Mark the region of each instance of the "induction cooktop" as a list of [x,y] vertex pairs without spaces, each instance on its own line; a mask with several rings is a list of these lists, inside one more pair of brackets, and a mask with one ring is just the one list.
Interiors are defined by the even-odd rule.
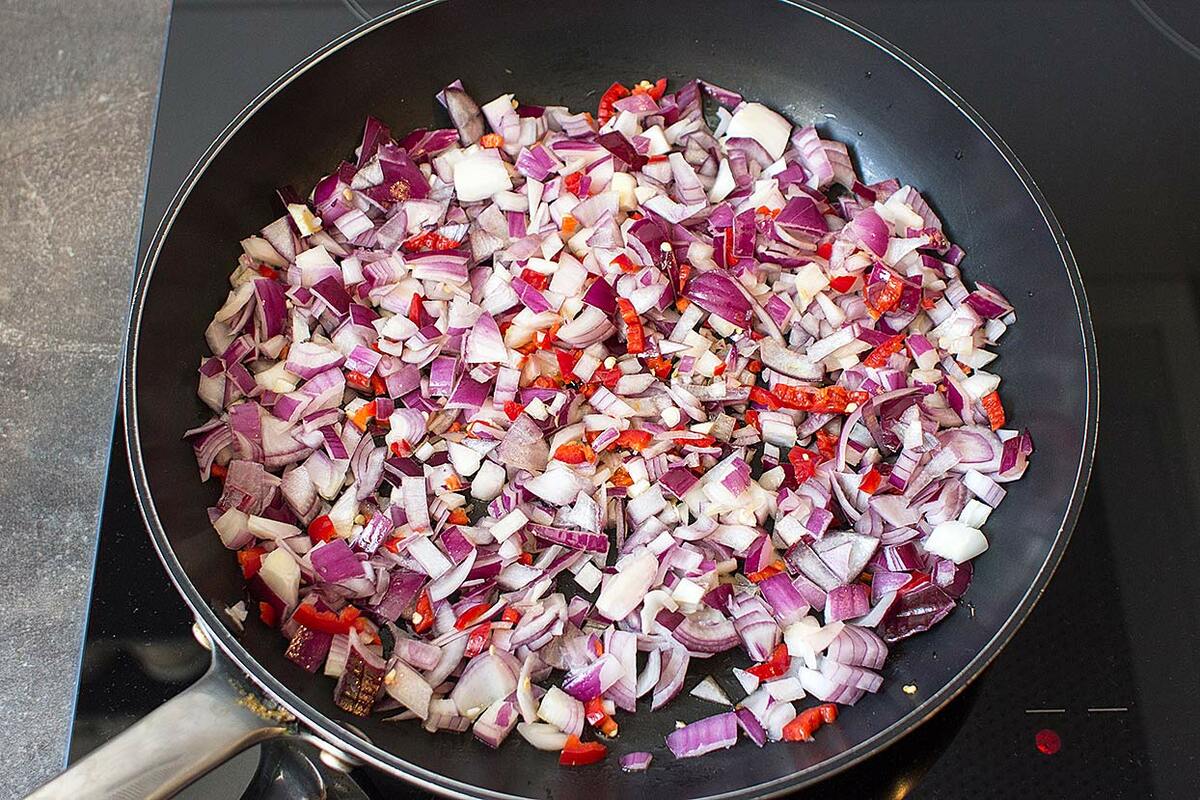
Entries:
[[[962,94],[1004,137],[1040,184],[1072,243],[1090,298],[1104,377],[1099,445],[1090,491],[1071,545],[1042,601],[1009,645],[977,682],[934,719],[882,754],[799,796],[844,798],[1079,797],[1199,797],[1200,696],[1198,513],[1200,506],[1200,426],[1196,422],[1200,241],[1195,188],[1200,183],[1200,4],[1175,0],[1112,2],[878,2],[847,0],[826,5],[874,30],[921,61]],[[175,190],[212,139],[257,92],[310,52],[390,6],[368,0],[176,0],[171,14],[148,177],[141,242],[143,251]],[[160,567],[136,507],[118,416],[109,467],[69,759],[74,762],[143,716],[205,672],[209,657],[191,635],[191,617]],[[184,791],[189,798],[259,797],[264,779],[248,790],[260,756],[254,749]],[[361,768],[351,775],[369,797],[418,798],[421,792]]]

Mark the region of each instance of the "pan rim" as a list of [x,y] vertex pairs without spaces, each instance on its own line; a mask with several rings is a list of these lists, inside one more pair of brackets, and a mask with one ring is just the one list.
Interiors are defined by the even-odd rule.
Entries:
[[[249,118],[291,82],[334,53],[395,20],[446,0],[412,0],[334,39],[284,73],[240,111],[211,144],[175,194],[156,229],[135,280],[121,384],[126,446],[138,505],[156,551],[173,583],[216,645],[259,686],[329,744],[431,792],[443,795],[519,800],[527,796],[481,788],[429,771],[371,743],[315,709],[257,662],[225,626],[197,590],[173,552],[155,506],[142,456],[137,409],[137,356],[141,322],[147,290],[163,246],[185,201],[215,158]],[[1092,466],[1098,433],[1099,381],[1095,340],[1083,282],[1064,232],[1034,180],[1009,147],[979,113],[941,79],[900,48],[857,23],[807,0],[776,0],[782,4],[814,16],[866,42],[910,70],[966,118],[1006,162],[1033,201],[1055,243],[1075,299],[1087,382],[1082,442],[1073,488],[1053,543],[1028,589],[995,634],[951,680],[892,724],[836,756],[790,775],[723,793],[703,795],[703,800],[722,800],[741,796],[773,797],[811,785],[843,771],[891,745],[923,724],[970,685],[990,664],[1026,620],[1054,574],[1078,520]]]

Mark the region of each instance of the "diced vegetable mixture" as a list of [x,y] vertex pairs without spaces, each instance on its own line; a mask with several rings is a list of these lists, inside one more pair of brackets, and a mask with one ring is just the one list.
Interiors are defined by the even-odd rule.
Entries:
[[[669,708],[690,674],[708,675],[691,692],[727,709],[671,732],[665,746],[679,759],[749,741],[805,741],[865,694],[880,691],[888,644],[925,630],[951,614],[988,542],[981,529],[1033,451],[1030,435],[1008,428],[991,349],[1015,318],[1013,306],[990,284],[962,282],[963,256],[919,191],[894,179],[863,183],[844,145],[711,83],[658,81],[608,87],[595,113],[526,104],[506,93],[479,107],[458,81],[438,95],[455,127],[394,135],[380,119],[368,118],[359,149],[307,193],[279,189],[284,215],[243,241],[230,292],[205,333],[213,355],[200,362],[199,395],[214,416],[187,434],[204,478],[224,487],[209,517],[246,577],[251,614],[281,631],[296,667],[335,678],[335,703],[351,715],[381,714],[435,731],[466,732],[495,748],[513,732],[572,767],[596,763],[619,743],[623,715]],[[705,657],[741,650],[740,667],[710,672]],[[619,760],[625,770],[647,769],[652,754],[628,751]]]

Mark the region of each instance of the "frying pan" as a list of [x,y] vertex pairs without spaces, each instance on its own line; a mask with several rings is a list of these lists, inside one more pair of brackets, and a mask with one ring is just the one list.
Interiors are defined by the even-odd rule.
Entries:
[[[331,763],[362,762],[442,795],[488,798],[616,798],[649,791],[659,799],[769,797],[812,784],[886,747],[935,713],[982,671],[1025,619],[1049,580],[1075,524],[1092,459],[1097,419],[1097,378],[1094,343],[1081,281],[1061,230],[1026,171],[989,126],[947,86],[885,40],[809,3],[726,0],[638,2],[423,0],[396,9],[323,48],[276,82],[236,118],[203,157],[170,205],[136,281],[123,383],[127,442],[138,499],[158,554],[214,651],[214,668],[200,682],[35,794],[39,797],[164,797],[254,742],[301,734],[322,749]],[[203,417],[194,391],[205,326],[227,292],[226,278],[241,236],[275,218],[274,186],[308,186],[355,147],[364,116],[375,113],[398,131],[445,122],[432,96],[457,77],[482,101],[509,90],[530,101],[590,108],[611,81],[664,75],[673,80],[700,76],[773,106],[798,123],[816,122],[824,135],[850,143],[860,172],[870,181],[896,175],[924,191],[967,254],[966,275],[998,284],[1014,300],[1020,321],[1003,340],[999,365],[1012,420],[1032,431],[1038,449],[1028,472],[987,524],[992,549],[978,562],[966,604],[934,630],[893,647],[882,694],[867,697],[809,744],[754,747],[748,743],[698,759],[675,760],[662,744],[675,722],[712,714],[713,707],[684,693],[664,712],[623,717],[617,751],[648,750],[658,755],[648,774],[626,775],[614,763],[583,769],[559,769],[552,754],[538,753],[513,737],[495,753],[468,736],[426,735],[414,726],[353,717],[333,706],[331,679],[309,675],[284,658],[282,638],[253,620],[238,634],[221,610],[244,596],[241,576],[207,521],[217,490],[198,481],[193,456],[179,435]]]

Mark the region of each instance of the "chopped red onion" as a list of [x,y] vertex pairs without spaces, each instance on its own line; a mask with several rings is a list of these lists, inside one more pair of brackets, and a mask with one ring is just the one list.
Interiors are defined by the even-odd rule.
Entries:
[[[734,744],[739,725],[757,746],[780,737],[801,692],[846,705],[880,689],[888,645],[939,623],[967,590],[990,512],[1028,467],[1032,438],[1004,427],[991,348],[1016,320],[1013,304],[994,286],[963,283],[963,254],[920,193],[894,179],[864,185],[845,146],[729,90],[697,80],[663,93],[653,83],[617,100],[612,120],[498,97],[480,107],[457,80],[437,96],[455,126],[397,137],[378,119],[367,120],[358,151],[303,197],[288,187],[279,191],[288,213],[242,241],[228,296],[205,333],[212,355],[199,363],[199,396],[214,418],[185,434],[204,478],[224,481],[210,518],[225,548],[246,552],[249,593],[290,638],[286,655],[304,669],[338,677],[335,702],[355,715],[401,706],[429,730],[466,731],[495,748],[515,729],[538,748],[557,750],[585,727],[584,702],[600,699],[613,714],[634,712],[636,698],[649,694],[656,711],[681,692],[690,660],[737,648],[752,662],[767,662],[782,639],[797,665],[759,687],[737,711],[688,725],[667,738],[679,758]],[[300,601],[359,616],[348,636],[307,629],[289,617]],[[706,127],[702,94],[722,104],[718,130]],[[596,603],[555,590],[566,572]],[[723,684],[715,677],[696,691],[720,701]],[[630,753],[621,764],[644,770],[651,755]],[[649,652],[637,675],[637,649]]]

